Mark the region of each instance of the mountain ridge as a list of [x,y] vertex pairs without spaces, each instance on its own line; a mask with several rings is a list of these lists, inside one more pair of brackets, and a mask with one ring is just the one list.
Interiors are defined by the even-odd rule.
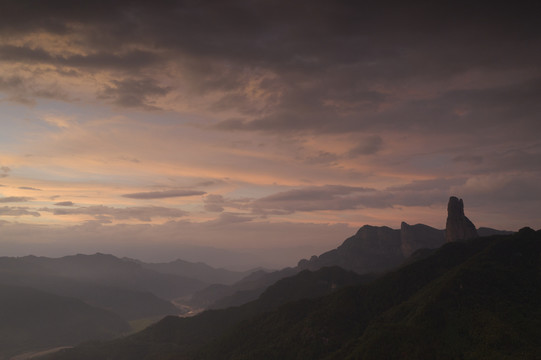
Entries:
[[[250,309],[256,302],[223,310],[210,310],[189,319],[168,317],[144,331],[133,336],[111,342],[84,346],[62,351],[48,359],[66,360],[71,359],[86,360],[108,356],[113,360],[123,360],[180,358],[197,360],[212,359],[359,359],[399,358],[404,359],[452,359],[463,356],[467,359],[475,359],[490,347],[491,358],[501,357],[508,350],[514,351],[512,359],[532,358],[541,354],[536,335],[541,329],[541,257],[541,232],[523,228],[519,233],[511,235],[496,235],[446,244],[429,256],[391,271],[367,284],[345,287],[322,297],[293,301],[240,319],[243,309]],[[516,336],[509,337],[503,347],[498,345],[502,336],[508,333],[505,329],[507,323],[511,333],[518,331],[523,335],[522,340]],[[439,334],[441,349],[430,345],[431,333]],[[491,328],[482,327],[485,320],[501,325]],[[523,306],[526,311],[516,321],[512,320],[516,311],[521,315]],[[450,353],[446,352],[456,340],[457,350]],[[452,309],[451,316],[441,318],[447,308]],[[198,334],[211,334],[215,334],[203,341]],[[533,296],[526,303],[522,302],[525,293]],[[408,352],[412,346],[419,347],[418,351]],[[479,305],[488,311],[478,313]],[[467,332],[472,325],[478,332]],[[504,288],[506,294],[496,296]],[[396,343],[389,347],[390,338]],[[422,356],[425,349],[428,355]]]

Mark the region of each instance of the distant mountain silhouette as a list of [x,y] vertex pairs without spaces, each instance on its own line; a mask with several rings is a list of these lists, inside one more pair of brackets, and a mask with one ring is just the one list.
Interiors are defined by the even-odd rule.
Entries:
[[190,318],[167,317],[158,323],[141,332],[125,338],[102,344],[98,343],[84,344],[68,352],[62,352],[51,356],[52,359],[99,359],[112,357],[119,359],[159,359],[179,356],[190,353],[211,339],[222,335],[243,321],[262,314],[292,301],[309,298],[313,298],[327,294],[349,285],[354,285],[368,281],[372,279],[337,267],[320,269],[316,272],[303,271],[296,275],[282,279],[271,286],[256,300],[240,306],[222,310],[209,310]]
[[[304,287],[302,279],[307,278],[309,294],[315,284],[334,270],[324,269],[316,273],[302,272],[292,278],[282,280],[255,301],[240,307],[208,311],[191,318],[168,317],[144,331],[126,338],[104,343],[93,343],[62,351],[49,358],[60,360],[75,359],[79,360],[107,358],[111,360],[164,359],[332,359],[476,359],[480,358],[531,359],[541,358],[541,344],[538,337],[541,332],[541,232],[526,228],[514,235],[499,235],[446,244],[429,255],[384,275],[368,284],[344,288],[322,297],[282,303],[292,298],[299,298]],[[267,294],[273,300],[265,304]]]
[[300,260],[297,266],[301,269],[306,269],[315,270],[325,266],[337,266],[360,273],[380,272],[388,269],[401,263],[404,258],[401,248],[401,243],[400,230],[395,230],[385,226],[381,227],[366,225],[359,229],[355,235],[347,239],[336,249],[329,251],[318,256],[314,256],[309,260]]
[[[298,264],[298,268],[314,270],[326,266],[339,266],[361,274],[373,272],[377,273],[389,270],[403,263],[407,258],[420,249],[433,249],[438,248],[446,242],[457,241],[478,237],[478,233],[472,222],[465,216],[463,200],[453,196],[449,198],[448,213],[445,230],[441,230],[422,224],[410,225],[402,221],[400,231],[385,226],[380,227],[365,225],[353,236],[347,239],[337,249],[331,250],[318,256],[312,256],[309,260],[303,259]],[[482,228],[478,230],[483,236],[508,234],[511,232]]]
[[[402,221],[400,230],[383,226],[382,227],[366,225],[360,228],[355,235],[347,239],[337,248],[326,252],[318,256],[312,256],[309,260],[305,259],[300,260],[296,268],[289,268],[270,273],[260,272],[255,273],[243,280],[230,286],[220,285],[213,285],[196,292],[190,302],[193,306],[208,308],[225,308],[229,306],[237,306],[255,299],[271,284],[281,278],[288,276],[305,269],[314,271],[326,266],[338,266],[355,272],[359,274],[376,273],[382,273],[401,265],[413,254],[423,249],[437,249],[445,243],[447,233],[449,239],[464,238],[469,238],[477,233],[470,220],[465,217],[463,201],[451,196],[449,200],[448,211],[447,230],[441,230],[422,224],[410,225]],[[484,235],[509,234],[509,232],[485,228],[478,230]]]
[[148,263],[137,261],[142,267],[162,273],[168,274],[172,274],[188,278],[195,279],[208,284],[232,284],[240,280],[251,273],[248,271],[243,272],[237,271],[232,271],[224,269],[217,269],[201,262],[194,263],[180,259],[166,263]]
[[94,306],[110,310],[120,315],[127,320],[169,315],[179,313],[179,309],[166,299],[170,299],[185,295],[207,285],[199,280],[185,278],[170,274],[164,274],[144,268],[136,263],[119,259],[111,255],[97,254],[93,255],[77,255],[58,258],[51,258],[31,256],[19,257],[0,257],[0,284],[25,286],[63,296],[74,297]]
[[123,260],[111,255],[98,253],[93,255],[85,255],[81,254],[56,258],[29,256],[18,258],[0,258],[0,271],[21,274],[38,274],[93,283],[100,285],[140,291],[150,292],[162,298],[172,299],[189,294],[207,285],[201,281],[171,274],[164,274],[148,269],[132,261]]
[[29,288],[4,285],[0,285],[0,359],[6,359],[19,353],[69,345],[75,345],[81,342],[90,340],[111,338],[129,330],[129,325],[118,316],[105,310],[92,307],[79,300],[55,295]]

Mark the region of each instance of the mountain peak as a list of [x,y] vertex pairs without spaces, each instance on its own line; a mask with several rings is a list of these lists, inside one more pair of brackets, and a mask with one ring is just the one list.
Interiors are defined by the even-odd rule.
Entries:
[[452,242],[470,239],[478,237],[477,231],[475,225],[465,216],[463,200],[451,195],[448,204],[448,215],[446,223],[446,242]]

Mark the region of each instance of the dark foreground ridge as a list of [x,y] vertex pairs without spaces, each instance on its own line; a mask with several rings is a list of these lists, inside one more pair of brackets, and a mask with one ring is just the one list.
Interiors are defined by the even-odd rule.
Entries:
[[[482,237],[467,241],[449,243],[429,256],[404,266],[368,284],[344,288],[326,296],[310,300],[293,301],[269,311],[270,305],[258,305],[261,299],[240,307],[205,312],[190,319],[168,317],[142,332],[126,338],[104,343],[97,342],[62,351],[46,359],[117,359],[338,359],[477,359],[481,358],[530,359],[541,358],[541,343],[538,338],[541,328],[541,232],[525,228],[513,235]],[[252,310],[261,306],[262,311]],[[284,289],[291,289],[291,284]]]
[[119,316],[106,310],[93,307],[77,299],[60,296],[25,287],[12,286],[0,284],[0,359],[9,359],[13,356],[26,351],[47,349],[59,346],[75,345],[88,339],[110,339],[128,331],[130,326]]

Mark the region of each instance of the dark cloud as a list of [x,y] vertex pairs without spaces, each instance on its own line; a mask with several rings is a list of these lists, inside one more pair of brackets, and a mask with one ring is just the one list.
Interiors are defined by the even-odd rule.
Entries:
[[188,215],[188,212],[178,209],[159,207],[155,206],[143,207],[116,208],[100,205],[95,206],[72,208],[56,208],[52,209],[46,208],[39,209],[39,211],[49,212],[55,215],[87,215],[92,216],[97,220],[108,220],[112,219],[119,220],[124,220],[135,219],[140,221],[149,222],[154,218],[178,218]]
[[5,92],[9,94],[7,100],[31,106],[35,105],[35,98],[40,98],[62,100],[66,101],[70,100],[70,96],[55,84],[50,84],[47,86],[40,86],[35,83],[35,79],[18,76],[14,76],[4,77],[0,76],[0,91]]
[[374,135],[375,136],[370,136],[360,141],[359,145],[350,150],[348,154],[351,157],[355,157],[365,155],[372,155],[378,152],[381,148],[383,144],[383,140],[380,136]]
[[10,197],[6,197],[0,198],[0,203],[4,203],[19,202],[25,202],[33,200],[33,198],[29,197],[18,197],[12,196]]
[[336,164],[339,157],[337,154],[332,153],[324,151],[319,151],[316,155],[310,156],[308,156],[305,160],[305,162],[309,164],[320,165],[327,165]]
[[143,192],[139,193],[125,194],[121,196],[134,199],[158,199],[165,198],[182,197],[204,195],[207,193],[203,191],[191,190],[165,190],[167,191]]
[[71,201],[65,201],[61,202],[58,202],[53,205],[60,206],[74,206],[75,204]]
[[42,191],[41,189],[30,187],[25,186],[22,186],[18,188],[24,190],[38,191]]
[[213,212],[223,212],[226,202],[222,195],[212,194],[208,194],[204,199],[204,208],[206,211]]
[[4,45],[0,47],[0,61],[6,62],[29,63],[38,63],[79,68],[89,67],[90,68],[130,70],[137,68],[153,65],[157,62],[158,58],[155,54],[146,51],[136,50],[118,54],[101,52],[85,55],[75,55],[67,56],[53,55],[41,48],[31,48],[23,46]]
[[512,146],[506,149],[502,149],[494,150],[485,156],[482,163],[475,165],[475,168],[471,170],[473,174],[502,173],[515,173],[520,172],[526,175],[541,174],[541,144],[537,143],[532,146],[526,146],[522,145],[518,147]]
[[298,211],[337,210],[355,209],[362,206],[363,200],[369,200],[367,194],[374,193],[376,190],[360,187],[356,187],[333,185],[326,185],[324,186],[315,186],[289,190],[261,198],[256,200],[251,204],[252,208],[255,213],[270,214],[282,214],[293,213]]
[[0,207],[0,216],[28,216],[39,217],[40,213],[39,212],[30,210],[30,208],[26,207],[13,207],[3,206],[5,207]]
[[156,81],[149,79],[143,79],[139,80],[133,79],[126,79],[124,80],[113,81],[112,86],[106,86],[99,94],[99,98],[111,100],[115,104],[124,107],[131,107],[142,108],[146,110],[158,110],[159,108],[154,105],[153,98],[166,95],[170,91],[170,87],[160,87]]
[[207,223],[208,225],[213,226],[221,226],[242,223],[249,222],[254,220],[256,218],[253,216],[249,216],[244,214],[240,214],[224,212],[220,214],[218,218]]
[[427,180],[418,180],[402,185],[379,190],[367,188],[331,185],[306,187],[289,190],[255,200],[245,205],[244,209],[250,208],[253,213],[268,215],[274,214],[279,215],[289,214],[297,212],[309,212],[323,210],[379,209],[405,206],[425,206],[440,205],[446,202],[453,189],[463,189],[467,182],[467,178],[458,177],[456,178],[442,178]]
[[409,183],[403,185],[390,187],[386,189],[386,191],[399,192],[406,192],[411,191],[416,192],[420,192],[432,190],[447,190],[454,186],[464,185],[468,179],[464,177],[458,177],[456,178],[441,178],[425,180],[416,180]]
[[[50,49],[6,44],[0,50],[3,61],[22,61],[82,69],[135,70],[142,71],[163,61],[175,64],[181,68],[183,87],[196,94],[220,91],[219,100],[208,105],[216,111],[234,109],[247,116],[244,120],[230,120],[217,124],[218,128],[269,131],[297,131],[344,132],[423,125],[430,131],[455,130],[464,124],[479,130],[490,121],[509,121],[510,114],[524,124],[535,125],[538,108],[535,101],[539,96],[539,89],[519,80],[511,93],[491,93],[492,89],[473,89],[466,82],[449,92],[444,89],[424,95],[424,99],[403,99],[407,89],[429,86],[435,82],[450,83],[458,76],[479,72],[489,77],[500,74],[514,80],[513,71],[529,72],[527,79],[540,79],[541,32],[536,15],[540,6],[532,3],[509,6],[473,4],[469,2],[440,2],[436,5],[425,1],[350,2],[321,0],[292,2],[264,0],[256,3],[240,0],[222,2],[170,1],[126,1],[88,6],[60,0],[50,0],[43,5],[22,1],[6,6],[0,17],[0,30],[15,37],[36,33],[48,32],[56,36],[75,36],[84,54],[53,55]],[[152,96],[163,96],[169,89],[156,83],[127,79],[123,77],[103,90],[100,95],[121,106],[155,109]],[[471,106],[469,118],[458,118],[449,103]],[[265,94],[263,104],[257,104],[249,95],[255,89]]]
[[474,155],[462,154],[454,157],[452,160],[456,162],[462,162],[477,165],[482,163],[483,161],[483,157],[478,155]]

